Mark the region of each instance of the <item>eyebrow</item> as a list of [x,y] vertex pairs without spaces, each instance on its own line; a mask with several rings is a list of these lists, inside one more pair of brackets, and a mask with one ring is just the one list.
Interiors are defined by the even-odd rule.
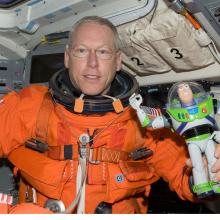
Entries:
[[[100,46],[99,46],[96,48],[95,49],[103,48],[107,47],[105,48],[112,49],[112,48],[107,45],[102,45]],[[79,46],[85,47],[91,49],[92,49],[94,48],[89,48],[89,47],[83,44],[78,44],[80,45],[76,45],[73,47],[81,47]]]

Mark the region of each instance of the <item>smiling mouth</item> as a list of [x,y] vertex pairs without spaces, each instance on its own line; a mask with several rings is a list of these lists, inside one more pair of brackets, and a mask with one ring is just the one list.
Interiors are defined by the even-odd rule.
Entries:
[[186,96],[188,96],[190,94],[187,92],[182,93]]
[[85,78],[90,79],[99,79],[100,77],[101,76],[93,75],[84,75]]

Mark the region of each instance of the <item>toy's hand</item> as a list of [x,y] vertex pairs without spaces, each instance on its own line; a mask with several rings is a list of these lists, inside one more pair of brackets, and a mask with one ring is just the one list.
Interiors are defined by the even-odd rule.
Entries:
[[216,175],[214,177],[214,181],[220,181],[220,144],[218,144],[216,145],[215,156],[217,160],[213,166],[212,168],[212,172],[216,173]]

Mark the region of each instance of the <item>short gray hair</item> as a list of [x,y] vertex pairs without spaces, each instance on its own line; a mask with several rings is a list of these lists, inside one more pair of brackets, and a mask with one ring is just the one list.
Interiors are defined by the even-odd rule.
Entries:
[[115,39],[115,44],[116,50],[120,50],[120,44],[119,35],[116,27],[107,19],[97,16],[86,16],[76,22],[72,27],[72,28],[69,33],[68,45],[66,45],[70,48],[72,45],[73,36],[77,29],[82,25],[89,22],[107,26],[108,27],[111,29],[114,35]]

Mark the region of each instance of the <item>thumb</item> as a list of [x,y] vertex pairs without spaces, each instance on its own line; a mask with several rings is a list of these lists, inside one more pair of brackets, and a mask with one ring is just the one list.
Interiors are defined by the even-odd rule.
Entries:
[[190,158],[188,159],[187,159],[185,163],[187,167],[192,168],[192,162]]
[[215,153],[215,157],[218,158],[220,157],[220,144],[217,144],[216,147]]

